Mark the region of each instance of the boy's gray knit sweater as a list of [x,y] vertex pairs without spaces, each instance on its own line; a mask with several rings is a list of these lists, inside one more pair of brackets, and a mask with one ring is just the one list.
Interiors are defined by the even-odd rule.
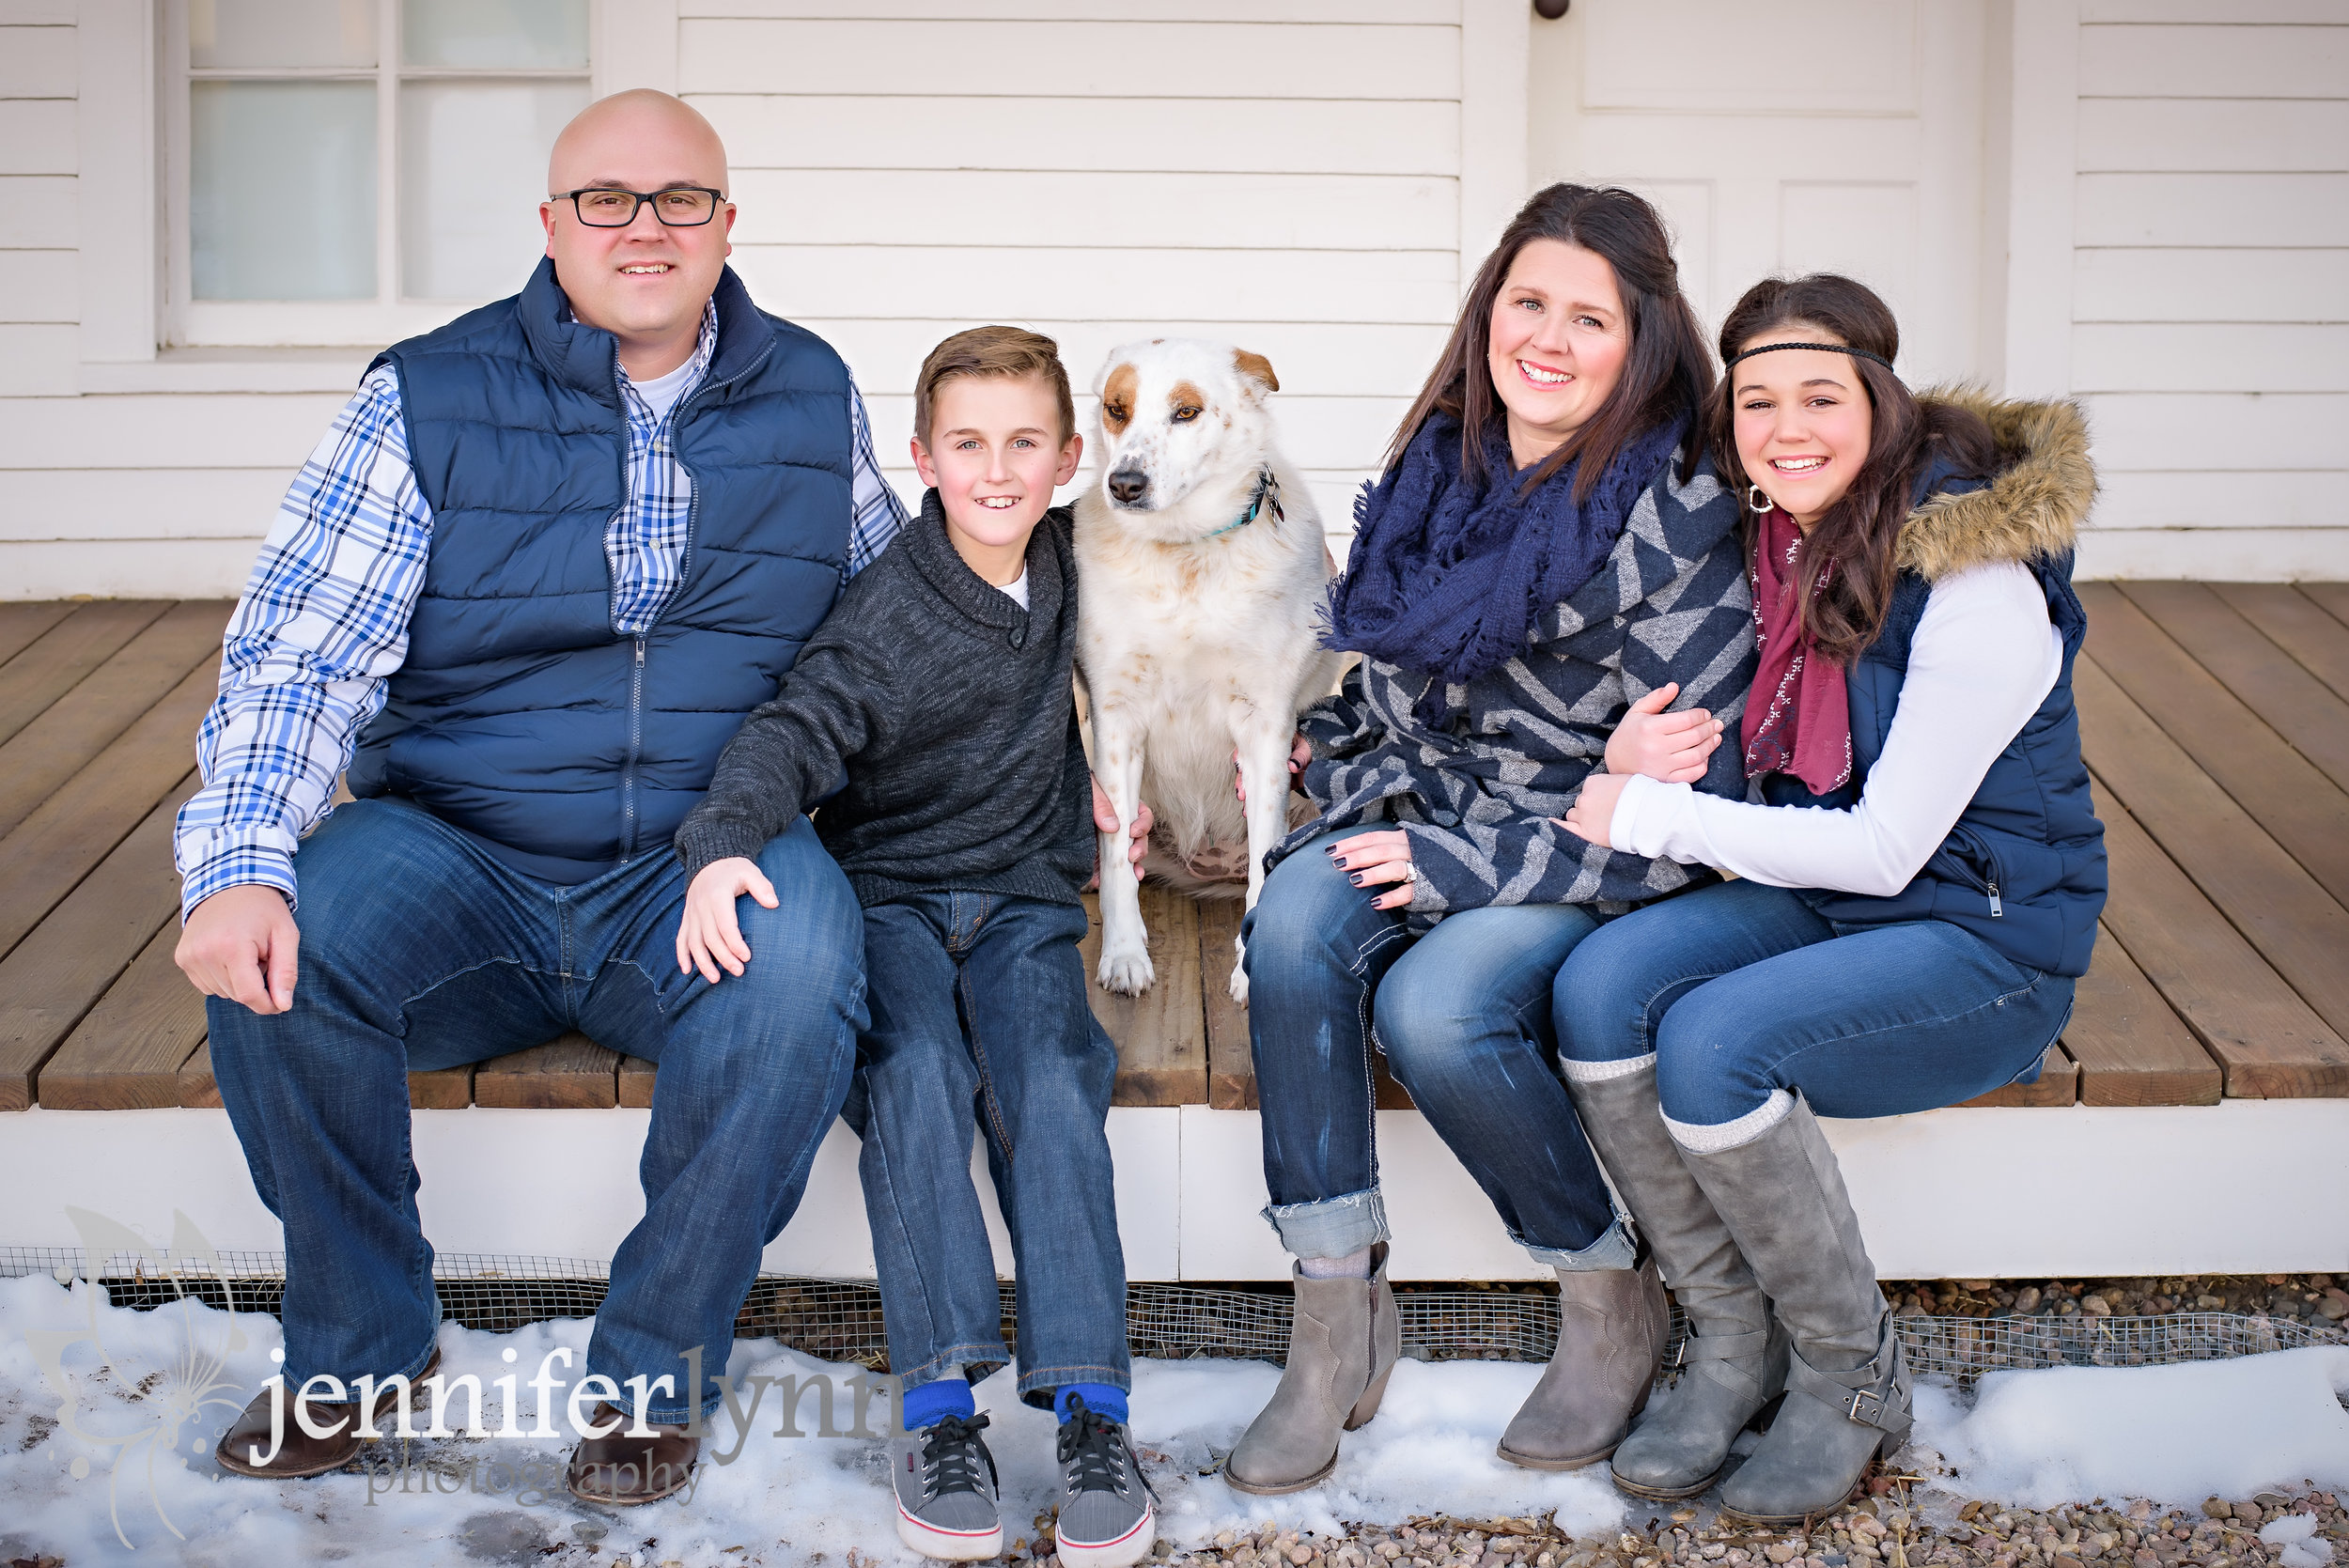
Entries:
[[854,580],[784,679],[776,698],[754,710],[721,757],[708,796],[685,819],[674,842],[689,877],[720,858],[751,857],[818,801],[817,831],[866,907],[917,891],[956,888],[1075,903],[1094,868],[1089,771],[1080,742],[1071,688],[1078,604],[1070,512],[1050,509],[1033,532],[1026,557],[1030,609],[978,577],[951,547],[935,489],[915,520]]

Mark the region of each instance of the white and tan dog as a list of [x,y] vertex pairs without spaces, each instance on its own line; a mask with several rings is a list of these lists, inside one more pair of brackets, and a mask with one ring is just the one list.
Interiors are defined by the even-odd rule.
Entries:
[[[1151,869],[1201,893],[1200,863],[1245,843],[1247,907],[1253,908],[1264,880],[1263,858],[1290,826],[1289,753],[1299,712],[1332,686],[1342,657],[1319,646],[1319,609],[1330,568],[1316,508],[1301,479],[1276,451],[1267,397],[1279,384],[1267,359],[1226,344],[1174,338],[1132,342],[1112,352],[1096,386],[1100,399],[1099,480],[1075,502],[1075,540],[1081,589],[1079,660],[1088,694],[1096,772],[1124,825],[1146,799],[1176,864],[1154,855]],[[1121,834],[1101,835],[1103,942],[1097,979],[1108,989],[1137,995],[1155,979],[1137,890]],[[1244,814],[1232,787],[1235,749],[1247,800]],[[1245,1003],[1246,973],[1236,965],[1229,989]]]

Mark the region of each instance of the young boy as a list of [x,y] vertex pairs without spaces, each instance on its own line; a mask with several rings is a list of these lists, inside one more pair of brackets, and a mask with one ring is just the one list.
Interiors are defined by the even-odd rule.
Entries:
[[1146,1555],[1156,1536],[1153,1500],[1126,1432],[1129,1367],[1106,1118],[1116,1064],[1113,1047],[1091,1015],[1078,943],[1088,924],[1079,895],[1093,872],[1094,823],[1071,689],[1078,593],[1068,510],[1048,506],[1081,461],[1067,380],[1050,338],[1000,325],[956,334],[930,353],[917,381],[913,458],[928,490],[920,517],[848,589],[770,703],[753,712],[675,841],[691,880],[678,939],[679,961],[716,982],[752,959],[735,920],[737,896],[776,897],[750,857],[798,814],[822,800],[817,829],[863,904],[869,1019],[844,1115],[863,1141],[861,1166],[894,1369],[904,1384],[903,1429],[891,1446],[900,1540],[933,1559],[985,1560],[1002,1551],[995,1473],[969,1381],[1004,1362],[995,1267],[969,1166],[974,1121],[985,1129],[989,1165],[1017,1259],[1019,1394],[1060,1414],[1058,1556],[1072,1568],[1119,1568]]

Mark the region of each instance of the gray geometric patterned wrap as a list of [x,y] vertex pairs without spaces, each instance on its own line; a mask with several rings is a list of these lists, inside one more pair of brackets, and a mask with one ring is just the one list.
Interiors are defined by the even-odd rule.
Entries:
[[1302,784],[1321,815],[1268,854],[1268,866],[1323,832],[1367,824],[1395,825],[1409,833],[1419,875],[1409,924],[1423,929],[1451,911],[1494,905],[1579,902],[1613,913],[1711,877],[1704,869],[1598,848],[1556,826],[1591,771],[1602,768],[1607,739],[1630,703],[1671,681],[1682,686],[1672,707],[1705,706],[1728,727],[1699,789],[1741,800],[1746,786],[1735,735],[1755,666],[1751,605],[1739,526],[1741,506],[1704,458],[1683,485],[1676,458],[1637,501],[1613,549],[1592,580],[1539,618],[1521,655],[1467,685],[1450,687],[1451,728],[1434,731],[1415,721],[1413,709],[1429,680],[1424,674],[1366,660],[1348,672],[1339,695],[1317,702],[1298,722],[1314,748]]

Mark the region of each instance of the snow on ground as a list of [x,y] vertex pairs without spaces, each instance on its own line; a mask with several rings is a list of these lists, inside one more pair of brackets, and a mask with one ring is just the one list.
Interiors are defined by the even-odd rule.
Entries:
[[[605,1512],[576,1503],[560,1485],[568,1436],[430,1438],[374,1451],[372,1472],[275,1484],[219,1475],[209,1457],[213,1440],[273,1368],[280,1331],[267,1316],[220,1313],[192,1303],[135,1313],[38,1277],[0,1281],[0,1560],[50,1554],[77,1568],[93,1563],[445,1565],[538,1561],[548,1545],[596,1541],[601,1556],[651,1563],[917,1562],[894,1540],[879,1442],[848,1436],[776,1437],[773,1402],[754,1412],[748,1439],[722,1414],[694,1492],[645,1509]],[[2349,1483],[2349,1418],[2331,1395],[2349,1387],[2349,1350],[2328,1347],[2188,1367],[1996,1374],[1969,1410],[1946,1388],[1921,1391],[1918,1442],[1940,1451],[1966,1493],[2016,1501],[2143,1495],[2179,1502],[2279,1483]],[[1553,1475],[1514,1469],[1493,1456],[1499,1431],[1539,1374],[1531,1364],[1407,1361],[1396,1371],[1378,1421],[1348,1437],[1332,1484],[1287,1498],[1243,1498],[1204,1470],[1235,1438],[1278,1380],[1262,1362],[1204,1361],[1138,1363],[1134,1425],[1162,1498],[1163,1534],[1185,1545],[1256,1521],[1311,1529],[1437,1513],[1472,1518],[1555,1512],[1562,1529],[1595,1535],[1626,1520],[1626,1502],[1597,1473]],[[482,1425],[496,1433],[509,1415],[496,1379],[516,1376],[514,1425],[527,1433],[540,1414],[530,1380],[552,1351],[583,1355],[591,1322],[566,1319],[499,1336],[446,1326],[440,1337],[446,1376],[476,1375],[487,1392]],[[1050,1416],[1018,1405],[1002,1373],[978,1390],[1004,1485],[1007,1537],[1031,1537],[1055,1481]],[[826,1365],[766,1341],[738,1343],[729,1369],[737,1379],[830,1374],[841,1382],[838,1425],[851,1425],[850,1367]],[[39,1368],[43,1352],[59,1358],[74,1388],[65,1412]],[[561,1429],[568,1385],[555,1366],[552,1422]],[[801,1426],[817,1430],[817,1399],[800,1405]]]

